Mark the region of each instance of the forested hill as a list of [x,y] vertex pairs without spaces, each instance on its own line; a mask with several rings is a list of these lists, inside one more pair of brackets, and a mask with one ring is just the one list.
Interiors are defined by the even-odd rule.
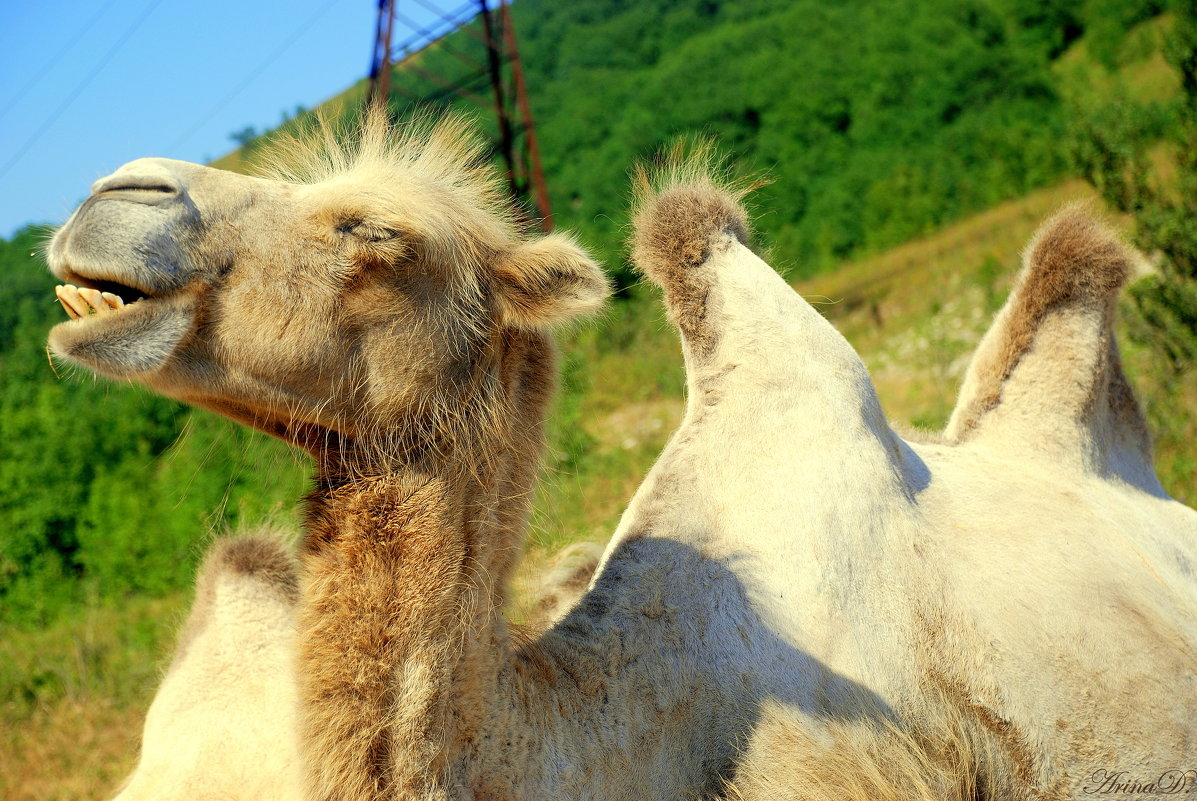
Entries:
[[[775,180],[759,197],[762,231],[770,244],[801,276],[826,269],[848,256],[888,246],[1053,180],[1068,170],[1067,123],[1090,103],[1095,73],[1143,57],[1153,44],[1126,35],[1135,25],[1162,12],[1163,3],[1150,0],[924,0],[913,2],[862,0],[575,0],[517,0],[513,10],[555,216],[619,268],[628,166],[684,132],[713,132],[746,170],[763,170]],[[468,69],[446,48],[431,47],[414,58],[416,69],[397,67],[393,103],[400,109],[410,96],[437,96],[440,87],[420,74],[434,72],[452,81]],[[449,43],[456,52],[479,46],[461,32]],[[358,101],[364,86],[347,93]]]
[[747,169],[766,169],[775,182],[758,200],[768,212],[760,223],[778,253],[804,273],[822,269],[855,252],[899,242],[952,218],[1045,183],[1066,167],[1059,143],[1065,115],[1048,66],[1082,31],[1088,21],[1067,10],[1077,3],[1055,2],[928,0],[912,3],[810,0],[756,0],[752,2],[647,2],[520,0],[515,7],[555,210],[598,242],[618,241],[627,168],[632,158],[650,156],[681,131],[713,131]]
[[[902,241],[1069,174],[1071,133],[1124,91],[1137,105],[1137,135],[1150,137],[1163,125],[1175,80],[1159,57],[1159,31],[1167,25],[1164,3],[1139,0],[923,0],[905,3],[817,0],[517,0],[513,9],[556,222],[573,230],[618,273],[622,273],[628,166],[686,131],[714,133],[745,170],[765,171],[774,181],[756,196],[757,223],[776,263],[797,276],[833,269],[845,259]],[[46,331],[61,318],[31,230],[0,246],[0,375],[0,621],[29,623],[48,619],[82,601],[170,591],[190,581],[199,542],[211,531],[277,517],[287,523],[304,485],[305,462],[275,442],[137,390],[70,371],[56,376],[44,353]],[[673,353],[645,298],[632,297],[604,320],[602,336],[578,335],[567,342],[565,393],[558,408],[551,467],[571,471],[571,482],[547,483],[538,501],[547,509],[573,484],[610,494],[615,514],[644,463],[604,462],[603,447],[577,423],[582,416],[613,411],[593,401],[590,365],[619,350],[618,368],[636,374],[637,402],[681,393],[676,363],[651,363],[645,353]],[[435,46],[419,55],[433,71],[452,76],[456,61]],[[237,168],[268,144],[269,134],[222,163]],[[410,94],[432,89],[401,67],[397,79]]]

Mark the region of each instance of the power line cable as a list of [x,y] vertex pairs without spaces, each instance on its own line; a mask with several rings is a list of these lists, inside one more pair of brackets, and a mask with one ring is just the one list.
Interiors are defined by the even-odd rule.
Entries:
[[28,150],[53,124],[59,117],[91,83],[160,4],[163,0],[154,0],[150,4],[101,59],[99,63],[87,74],[66,99],[18,150],[15,154],[0,170],[0,179],[21,159]]
[[167,149],[168,154],[176,151],[201,128],[209,122],[284,53],[326,13],[336,4],[337,0],[331,0],[303,23],[264,61],[240,84],[223,99],[216,104],[203,118],[180,137]]
[[118,0],[109,0],[88,22],[79,29],[74,37],[53,57],[34,73],[34,77],[15,95],[0,112],[0,120],[17,105],[32,88],[44,78],[47,72],[65,56],[110,8],[115,4]]

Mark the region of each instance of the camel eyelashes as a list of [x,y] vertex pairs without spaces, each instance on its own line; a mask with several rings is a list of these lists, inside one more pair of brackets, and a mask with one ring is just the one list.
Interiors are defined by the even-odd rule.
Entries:
[[336,231],[341,234],[353,236],[361,240],[374,243],[388,241],[396,238],[401,234],[396,230],[358,220],[349,220],[338,225]]

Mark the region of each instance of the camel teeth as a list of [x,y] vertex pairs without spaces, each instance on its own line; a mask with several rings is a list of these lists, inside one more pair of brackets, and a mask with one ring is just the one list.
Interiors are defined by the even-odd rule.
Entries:
[[55,290],[57,300],[61,303],[70,318],[77,319],[120,311],[129,305],[120,296],[113,293],[84,288],[80,288],[70,284],[57,286]]
[[56,287],[56,295],[67,314],[72,319],[79,319],[87,313],[87,307],[81,296],[79,295],[78,288],[70,284],[67,284]]

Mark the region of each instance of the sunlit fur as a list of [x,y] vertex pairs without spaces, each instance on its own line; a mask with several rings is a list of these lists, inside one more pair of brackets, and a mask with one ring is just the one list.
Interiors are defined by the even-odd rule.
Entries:
[[65,322],[50,334],[55,354],[99,372],[140,383],[274,434],[311,452],[319,469],[307,505],[298,641],[302,742],[312,795],[362,798],[422,786],[461,742],[478,742],[489,663],[453,673],[454,659],[469,665],[462,646],[479,636],[488,644],[514,637],[498,614],[521,543],[556,371],[549,327],[597,309],[609,290],[600,269],[566,234],[536,235],[519,228],[473,133],[454,117],[390,130],[375,116],[358,139],[342,146],[321,126],[314,141],[291,144],[272,169],[276,178],[250,178],[165,159],[136,160],[101,181],[48,248],[52,269],[66,280],[153,284],[152,297],[109,316]]
[[[391,127],[375,113],[355,136],[341,137],[328,123],[315,126],[306,137],[286,141],[256,179],[179,162],[150,158],[131,163],[96,185],[97,192],[58,233],[48,250],[52,267],[70,281],[78,270],[118,279],[123,272],[151,279],[171,268],[169,284],[183,287],[123,311],[103,330],[86,320],[58,325],[50,338],[56,354],[103,373],[148,384],[165,393],[212,409],[306,447],[339,448],[344,469],[358,469],[374,461],[469,439],[504,411],[497,359],[502,338],[535,339],[550,326],[596,308],[607,292],[602,274],[566,234],[537,236],[518,224],[482,141],[465,121],[453,115]],[[105,200],[104,187],[138,182],[181,184],[181,198],[154,205]],[[127,240],[126,256],[112,252]]]
[[[361,125],[341,129],[319,117],[305,133],[280,137],[254,171],[264,178],[293,184],[318,184],[348,188],[341,211],[351,213],[354,200],[363,204],[361,217],[378,229],[412,234],[427,248],[427,262],[441,270],[453,285],[460,312],[431,320],[448,326],[467,322],[482,325],[483,307],[482,269],[495,252],[515,244],[521,238],[504,185],[489,160],[488,146],[467,118],[451,114],[437,121],[416,117],[400,127],[389,126],[385,113],[368,114]],[[355,198],[358,188],[368,188],[368,193]],[[410,230],[417,219],[420,230]]]
[[[438,120],[419,116],[393,128],[379,112],[366,115],[361,125],[340,130],[321,118],[305,135],[282,138],[257,170],[265,178],[291,183],[324,185],[344,191],[337,214],[352,217],[355,202],[363,204],[361,216],[369,230],[398,234],[392,251],[381,253],[382,260],[402,261],[415,242],[421,267],[438,271],[448,286],[443,305],[429,308],[420,323],[436,330],[465,359],[470,348],[483,355],[492,351],[497,328],[540,330],[591,310],[606,288],[586,269],[574,271],[567,261],[585,257],[567,233],[533,238],[525,224],[517,222],[505,185],[490,160],[489,146],[466,117],[450,114]],[[419,420],[421,446],[441,447],[446,440],[461,448],[474,441],[480,426],[508,414],[503,394],[491,380],[495,365],[484,365],[461,385],[430,392],[434,385],[421,385],[415,418]],[[367,463],[411,449],[408,431],[377,418],[364,426],[360,420],[351,421],[359,433],[353,449],[369,448]],[[355,452],[345,463],[357,465]]]
[[866,722],[832,719],[817,728],[802,725],[798,716],[781,704],[766,704],[744,750],[734,780],[725,787],[725,801],[957,801],[1008,797],[1011,788],[991,786],[992,778],[977,775],[980,764],[994,764],[993,742],[981,737],[960,710],[948,704],[926,705],[916,710],[910,719],[898,724],[879,714]]
[[[665,292],[667,310],[672,320],[685,334],[692,347],[707,351],[714,346],[711,327],[702,324],[705,307],[705,282],[699,266],[710,257],[710,231],[725,231],[743,242],[749,242],[749,220],[741,203],[758,182],[732,179],[710,141],[688,143],[679,139],[662,158],[653,171],[641,163],[633,172],[633,261],[649,272],[652,278]],[[655,189],[662,186],[674,187],[674,191],[660,194]]]
[[298,691],[295,675],[294,607],[299,593],[296,560],[284,534],[261,531],[219,541],[209,549],[197,578],[194,602],[179,639],[174,656],[147,715],[138,766],[123,785],[115,801],[293,801],[302,797],[303,773],[298,744]]
[[[1116,771],[1148,783],[1197,755],[1197,579],[1197,514],[1167,497],[1155,476],[1144,418],[1121,366],[1112,328],[1117,295],[1136,257],[1117,235],[1081,207],[1069,207],[1043,225],[1026,250],[1024,271],[973,360],[946,433],[906,444],[887,425],[860,361],[840,338],[742,245],[746,228],[739,186],[724,186],[705,152],[695,157],[638,180],[635,255],[640,268],[664,289],[666,305],[681,329],[690,382],[691,411],[677,439],[709,438],[706,470],[719,472],[704,498],[730,530],[734,513],[748,554],[776,532],[771,559],[793,547],[804,561],[790,565],[785,607],[769,609],[781,631],[799,620],[794,637],[822,662],[863,680],[846,697],[832,698],[814,675],[819,714],[802,705],[770,702],[757,709],[724,797],[746,801],[1085,797]],[[786,431],[800,432],[797,444],[785,445]],[[786,479],[770,490],[769,475]]]
[[[386,299],[407,281],[435,271],[437,292],[457,286],[444,265],[426,267],[419,235],[398,238],[416,255],[365,269],[366,285],[320,295],[328,307],[297,291],[304,327],[267,300],[304,282],[277,260],[280,247],[316,274],[346,246],[288,247],[262,220],[331,237],[337,227],[307,213],[314,194],[273,183],[242,216],[246,257],[229,274],[262,289],[261,302],[220,305],[221,285],[204,296],[228,330],[255,335],[179,344],[191,372],[173,373],[170,361],[144,382],[258,425],[311,448],[321,468],[307,506],[298,632],[302,750],[311,799],[603,798],[621,801],[709,797],[732,786],[750,794],[762,774],[797,798],[868,797],[886,777],[907,778],[952,797],[974,780],[980,797],[1020,798],[1073,796],[1101,768],[1164,772],[1191,759],[1196,749],[1197,515],[1160,492],[1135,434],[1105,309],[1069,293],[1031,322],[1030,347],[1010,370],[977,368],[999,379],[998,400],[969,436],[907,444],[890,429],[863,363],[845,340],[748,247],[741,190],[727,189],[700,164],[671,166],[641,184],[633,251],[646,276],[664,286],[666,305],[681,330],[688,388],[685,418],[630,503],[586,593],[554,626],[533,641],[510,629],[502,613],[524,526],[555,371],[543,327],[603,295],[584,256],[547,238],[496,249],[483,272],[485,322],[444,320],[437,327]],[[285,384],[313,353],[327,372],[298,370],[307,401],[280,409],[262,375]],[[1034,293],[1043,264],[1090,271],[1083,257],[1030,259],[1022,288]],[[858,764],[873,781],[792,786]],[[332,181],[316,205],[348,209],[355,194]],[[1041,415],[1055,409],[1070,436],[1045,438]],[[229,363],[256,367],[255,382],[220,379]],[[1042,382],[1054,363],[1083,380]],[[466,307],[436,295],[434,307],[445,318]],[[365,390],[354,404],[340,398],[345,386]]]

